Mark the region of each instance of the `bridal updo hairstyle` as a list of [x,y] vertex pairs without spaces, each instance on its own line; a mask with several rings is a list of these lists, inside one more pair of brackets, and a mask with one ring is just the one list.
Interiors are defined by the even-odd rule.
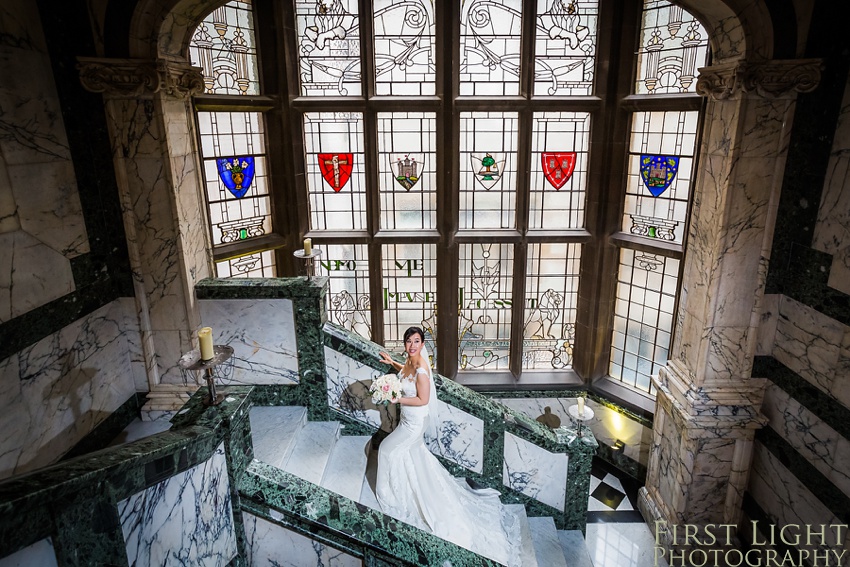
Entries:
[[407,339],[413,335],[418,334],[421,338],[423,344],[425,343],[425,339],[424,332],[421,328],[414,326],[409,328],[405,332],[403,336],[403,343],[407,344],[406,343]]

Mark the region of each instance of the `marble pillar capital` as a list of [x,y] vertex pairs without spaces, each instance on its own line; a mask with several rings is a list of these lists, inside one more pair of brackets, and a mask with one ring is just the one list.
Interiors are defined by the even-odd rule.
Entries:
[[822,62],[820,59],[794,59],[792,60],[773,60],[755,63],[740,61],[723,62],[707,67],[700,68],[696,88],[698,94],[717,100],[735,99],[747,94],[769,99],[792,97],[799,93],[812,92],[820,82]]
[[185,98],[203,92],[203,77],[201,69],[183,61],[161,59],[155,60],[91,58],[79,57],[77,67],[80,72],[80,79],[84,88],[92,92],[101,93],[114,98],[127,98],[150,97],[157,93],[161,93],[178,98]]

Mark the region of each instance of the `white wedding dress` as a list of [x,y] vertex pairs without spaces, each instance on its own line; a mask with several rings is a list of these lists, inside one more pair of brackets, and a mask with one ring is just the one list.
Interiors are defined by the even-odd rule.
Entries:
[[[500,503],[498,491],[491,489],[475,490],[468,486],[465,480],[452,477],[425,445],[424,436],[430,414],[437,401],[436,389],[428,371],[421,368],[416,372],[427,374],[430,388],[430,403],[425,406],[400,406],[401,416],[397,428],[380,443],[376,484],[377,500],[385,513],[402,521],[505,565],[513,567],[520,565],[520,530],[518,518]],[[416,380],[400,374],[403,396],[416,396]]]

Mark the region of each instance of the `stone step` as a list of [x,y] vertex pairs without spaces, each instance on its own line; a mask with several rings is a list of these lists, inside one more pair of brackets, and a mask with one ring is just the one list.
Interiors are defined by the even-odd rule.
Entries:
[[568,567],[594,567],[594,566],[589,554],[584,536],[580,530],[558,530],[558,538],[564,555],[567,559]]
[[519,518],[521,531],[521,543],[522,549],[521,554],[522,560],[521,567],[549,567],[544,564],[538,564],[534,547],[527,515],[523,504],[507,504],[506,508],[512,511]]
[[170,421],[166,420],[149,421],[136,418],[114,439],[110,442],[109,447],[117,446],[150,436],[170,429],[171,425]]
[[296,438],[295,444],[289,457],[280,467],[290,473],[315,484],[320,484],[331,452],[340,434],[340,422],[308,422],[300,431]]
[[362,480],[361,491],[358,501],[363,505],[376,510],[381,510],[380,506],[370,484],[365,476]]
[[563,550],[560,543],[556,526],[553,517],[529,517],[528,521],[536,557],[539,566],[554,567],[568,567]]
[[307,422],[307,408],[299,406],[253,406],[249,414],[255,458],[266,463],[279,467],[287,461],[294,447],[299,433]]
[[366,448],[371,438],[370,436],[340,436],[334,446],[325,469],[321,484],[324,487],[350,499],[357,501],[360,497],[367,464],[367,457]]

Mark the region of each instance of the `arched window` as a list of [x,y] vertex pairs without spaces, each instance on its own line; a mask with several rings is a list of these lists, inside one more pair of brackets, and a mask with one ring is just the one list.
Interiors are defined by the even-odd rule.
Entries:
[[352,0],[296,0],[293,5],[265,0],[234,0],[210,13],[194,32],[190,60],[204,68],[207,90],[195,100],[218,276],[295,275],[304,267],[291,255],[306,236],[322,253],[316,268],[331,280],[328,305],[331,321],[399,351],[403,332],[411,324],[425,328],[441,372],[471,385],[568,384],[607,376],[650,395],[649,376],[667,361],[697,148],[701,101],[694,91],[696,69],[707,62],[707,34],[689,14],[663,0],[613,2],[606,0],[465,0],[450,4],[425,0],[356,2]]

